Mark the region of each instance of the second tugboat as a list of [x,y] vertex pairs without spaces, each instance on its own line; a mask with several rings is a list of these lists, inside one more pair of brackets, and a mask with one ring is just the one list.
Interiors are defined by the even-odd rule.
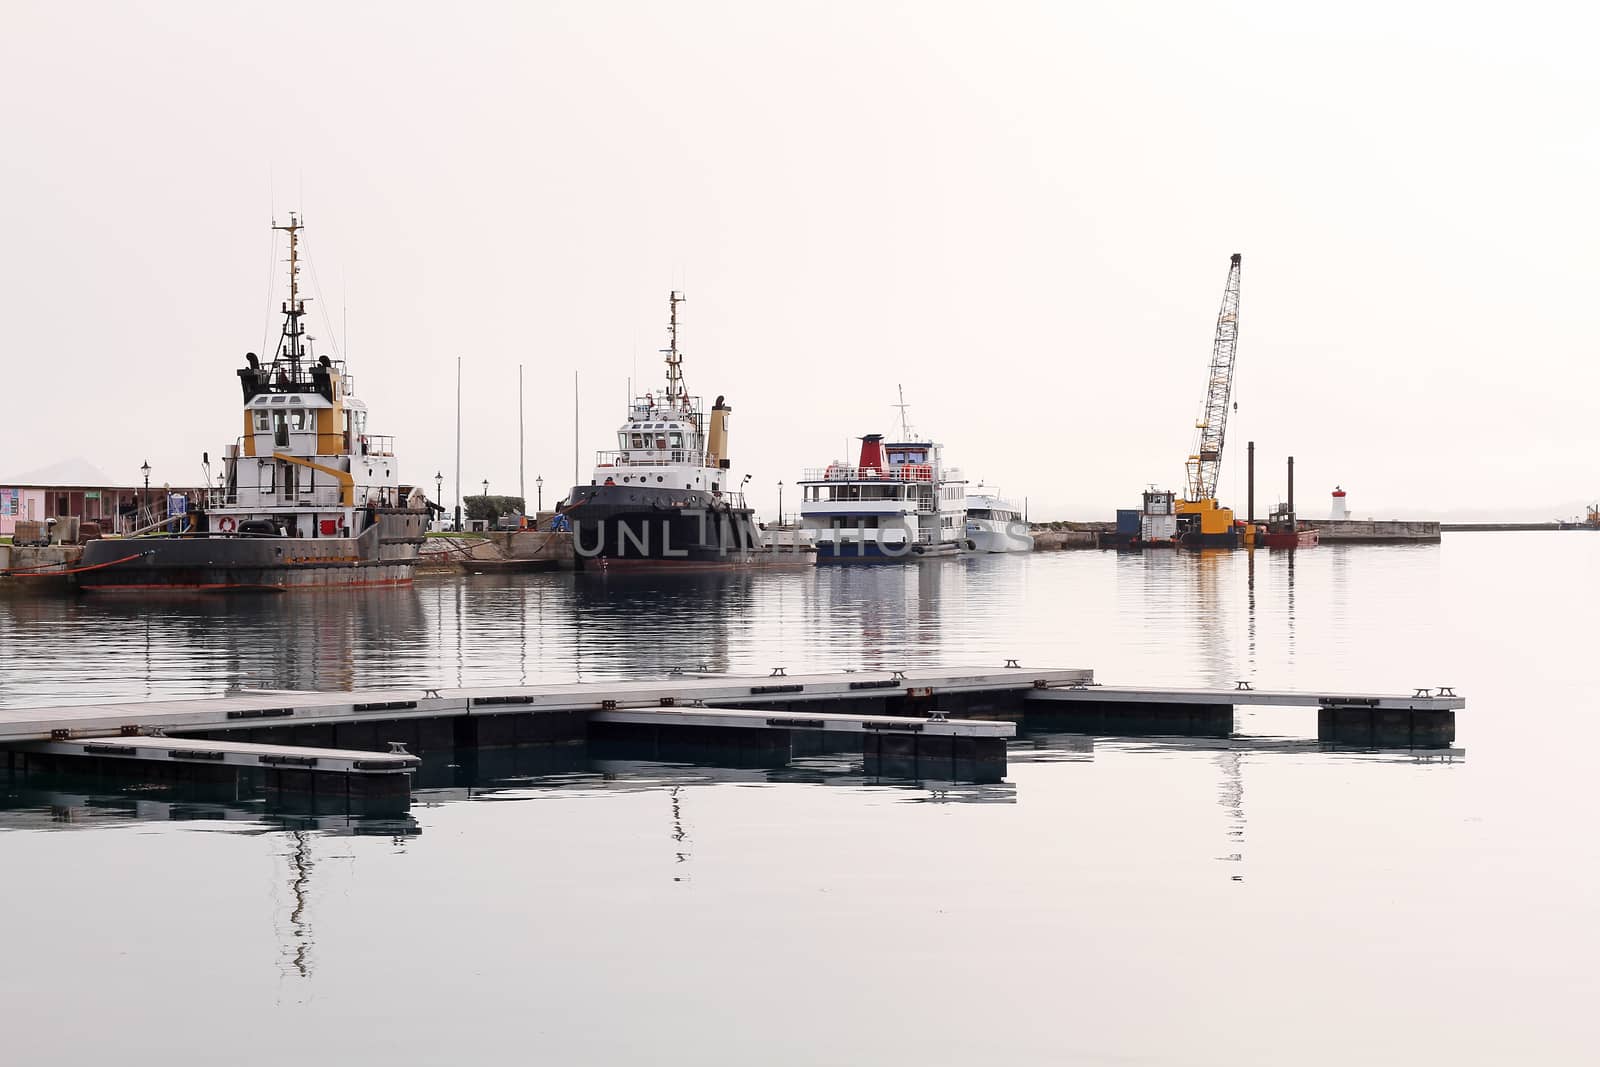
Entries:
[[705,568],[753,565],[761,561],[760,542],[753,514],[732,474],[728,450],[728,422],[732,409],[720,395],[707,413],[700,398],[687,393],[678,343],[678,305],[685,300],[681,292],[670,293],[669,346],[663,350],[668,374],[664,394],[647,393],[630,401],[627,418],[618,431],[618,450],[598,452],[591,484],[575,486],[559,511],[572,531],[577,567],[584,570]]
[[305,302],[298,290],[300,220],[292,214],[288,224],[272,228],[288,233],[289,294],[279,346],[268,366],[250,352],[238,374],[243,392],[243,436],[225,453],[221,478],[204,503],[160,525],[167,528],[147,535],[93,540],[86,545],[76,578],[80,589],[93,592],[198,591],[275,591],[311,587],[397,585],[411,582],[427,524],[426,500],[418,489],[406,492],[399,480],[392,438],[368,435],[366,406],[353,395],[353,379],[342,360],[314,356],[305,328]]

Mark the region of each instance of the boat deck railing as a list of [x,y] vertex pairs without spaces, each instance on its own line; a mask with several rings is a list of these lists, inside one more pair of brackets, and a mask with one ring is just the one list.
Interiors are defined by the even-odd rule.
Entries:
[[949,467],[941,469],[932,464],[914,464],[890,465],[882,468],[849,466],[842,464],[832,464],[825,468],[807,468],[800,481],[825,483],[838,482],[867,481],[928,483],[935,481],[948,482],[961,481],[960,471]]
[[632,449],[624,451],[597,452],[597,466],[624,468],[682,466],[704,466],[704,455],[696,450],[683,450]]

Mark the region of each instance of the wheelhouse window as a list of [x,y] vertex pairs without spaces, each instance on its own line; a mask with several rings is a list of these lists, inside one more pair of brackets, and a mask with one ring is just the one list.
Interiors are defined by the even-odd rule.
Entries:
[[254,417],[254,428],[256,432],[269,432],[271,423],[270,413],[264,410],[258,410],[253,413]]

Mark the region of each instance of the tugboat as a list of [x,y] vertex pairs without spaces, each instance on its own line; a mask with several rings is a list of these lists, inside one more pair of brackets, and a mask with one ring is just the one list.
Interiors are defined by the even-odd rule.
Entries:
[[221,477],[188,512],[143,535],[95,540],[86,545],[77,576],[79,588],[88,592],[204,591],[223,592],[409,584],[427,526],[427,501],[419,488],[407,492],[400,482],[392,437],[369,435],[367,406],[354,396],[354,381],[343,361],[315,355],[305,329],[306,302],[298,288],[300,218],[291,213],[289,224],[272,227],[288,234],[289,298],[282,306],[284,321],[276,353],[266,365],[252,352],[237,372],[243,393],[244,434],[224,452]]
[[1256,544],[1271,549],[1318,547],[1320,539],[1319,531],[1298,520],[1290,505],[1280,505],[1270,513],[1265,530],[1257,535]]
[[618,450],[599,451],[590,484],[574,486],[556,518],[571,530],[577,567],[582,570],[718,568],[754,565],[765,561],[752,509],[745,505],[741,482],[735,483],[728,454],[728,422],[732,409],[720,394],[707,413],[700,398],[687,393],[678,343],[678,305],[686,300],[681,292],[671,291],[669,303],[669,346],[663,350],[667,372],[665,392],[633,398],[618,433]]
[[966,484],[958,470],[944,467],[941,444],[913,439],[902,419],[905,440],[888,444],[880,433],[863,436],[859,460],[854,467],[838,461],[823,469],[808,470],[800,483],[802,489],[801,530],[816,546],[816,563],[900,562],[947,557],[975,548],[966,531]]

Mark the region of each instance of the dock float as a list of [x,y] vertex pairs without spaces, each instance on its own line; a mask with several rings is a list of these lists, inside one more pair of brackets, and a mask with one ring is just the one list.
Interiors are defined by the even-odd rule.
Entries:
[[1017,723],[1106,735],[1229,736],[1237,705],[1317,707],[1319,739],[1341,744],[1443,747],[1454,742],[1454,715],[1466,702],[1446,686],[1398,694],[1279,691],[1098,685],[1091,670],[1023,668],[1009,660],[1003,669],[914,669],[789,675],[781,666],[760,677],[680,673],[662,678],[451,689],[425,687],[356,692],[246,691],[209,698],[0,710],[0,748],[14,773],[18,757],[107,761],[217,771],[272,768],[282,789],[317,788],[325,781],[353,796],[406,783],[417,758],[468,751],[596,742],[630,745],[638,758],[714,761],[728,757],[770,766],[804,754],[860,752],[870,774],[994,782],[1005,774],[1006,747],[1017,735]]
[[1318,709],[1318,740],[1332,743],[1439,747],[1454,743],[1455,712],[1464,708],[1466,701],[1449,686],[1417,688],[1408,693],[1328,692],[1285,690],[1258,690],[1241,681],[1231,688],[1130,687],[1085,683],[1033,691],[1025,695],[1030,709],[1053,709],[1079,720],[1115,721],[1115,728],[1096,731],[1110,734],[1140,723],[1140,732],[1157,733],[1171,727],[1185,727],[1172,732],[1225,736],[1233,731],[1235,708],[1245,706]]
[[1016,737],[1016,724],[1012,721],[952,719],[937,711],[924,716],[858,714],[694,706],[685,708],[644,708],[591,712],[591,736],[603,739],[652,743],[654,759],[691,754],[685,749],[699,744],[774,754],[776,763],[787,763],[794,755],[846,750],[862,752],[868,775],[923,778],[935,775],[976,782],[999,781],[1006,771],[1006,743]]
[[383,753],[259,743],[235,739],[215,740],[171,737],[121,735],[97,739],[18,742],[7,745],[13,765],[19,755],[24,762],[24,771],[35,769],[80,773],[86,770],[99,773],[107,769],[107,763],[143,765],[138,770],[159,776],[212,781],[243,776],[256,778],[269,796],[299,795],[348,798],[369,806],[377,800],[409,800],[412,775],[422,760],[396,746]]

